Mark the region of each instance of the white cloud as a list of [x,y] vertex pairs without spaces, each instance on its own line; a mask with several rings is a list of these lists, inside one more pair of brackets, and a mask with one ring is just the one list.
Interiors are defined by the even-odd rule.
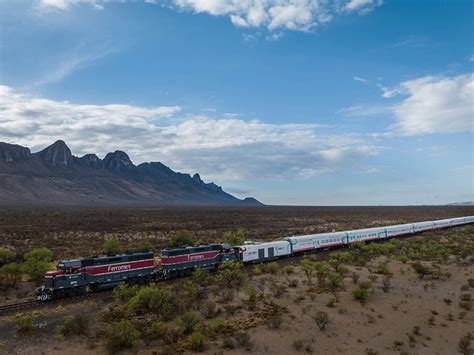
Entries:
[[391,114],[393,110],[393,108],[389,106],[371,105],[358,104],[351,106],[339,110],[337,113],[345,116],[358,117],[377,116]]
[[450,77],[442,77],[428,76],[403,82],[395,89],[397,93],[407,95],[405,99],[393,108],[397,122],[394,130],[406,135],[411,135],[435,133],[474,132],[474,74],[468,74]]
[[354,75],[353,80],[361,82],[365,84],[369,82],[369,80],[356,76],[355,77]]
[[303,31],[310,31],[316,26],[330,22],[335,16],[344,13],[355,11],[362,14],[369,12],[375,7],[381,4],[382,0],[347,0],[331,1],[309,0],[171,0],[174,5],[178,8],[191,10],[197,13],[207,13],[216,16],[228,16],[233,24],[239,27],[266,27],[269,31],[284,29]]
[[364,159],[378,153],[378,148],[370,143],[367,138],[354,135],[331,135],[318,133],[319,126],[312,124],[270,124],[255,120],[248,121],[235,118],[212,118],[205,116],[175,117],[181,108],[176,106],[144,107],[117,104],[103,105],[87,105],[34,97],[0,85],[0,140],[30,147],[33,151],[41,149],[58,139],[63,139],[68,143],[75,154],[97,153],[101,155],[117,149],[127,151],[136,163],[147,161],[161,161],[174,169],[187,172],[200,172],[206,179],[291,178],[304,178],[322,174],[337,172],[356,166],[359,170]]
[[86,4],[91,6],[99,10],[103,10],[103,5],[100,4],[99,1],[93,0],[37,0],[35,3],[35,9],[41,13],[55,11],[67,11],[80,4]]
[[59,62],[51,63],[50,68],[43,73],[42,73],[40,78],[34,81],[33,85],[38,86],[61,81],[66,77],[79,70],[91,65],[95,62],[108,55],[117,51],[111,47],[92,48],[92,46],[80,45],[62,56],[58,53],[54,58]]

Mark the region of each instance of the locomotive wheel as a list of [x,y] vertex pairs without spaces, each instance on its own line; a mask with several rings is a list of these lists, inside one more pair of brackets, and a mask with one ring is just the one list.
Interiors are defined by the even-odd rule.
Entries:
[[42,301],[43,302],[44,302],[48,300],[48,296],[47,293],[44,292],[42,293],[38,296],[38,300]]

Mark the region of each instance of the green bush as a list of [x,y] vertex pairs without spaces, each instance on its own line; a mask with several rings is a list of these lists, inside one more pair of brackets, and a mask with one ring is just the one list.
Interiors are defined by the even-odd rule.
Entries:
[[352,290],[352,293],[355,299],[363,303],[367,300],[369,289],[371,288],[371,284],[367,282],[360,282],[356,288]]
[[179,317],[178,323],[182,329],[184,334],[188,334],[193,332],[198,325],[202,320],[202,316],[198,312],[194,311],[188,311]]
[[265,264],[264,263],[264,268],[265,272],[272,274],[276,274],[278,272],[279,268],[278,264],[275,262],[269,262]]
[[246,240],[247,230],[244,228],[240,228],[235,232],[231,231],[225,232],[223,237],[224,241],[232,246],[236,246],[244,244],[245,240]]
[[285,267],[285,271],[287,275],[290,275],[294,273],[295,271],[295,267],[291,265],[289,265]]
[[335,299],[336,302],[340,301],[339,300],[339,291],[343,290],[344,288],[344,282],[343,277],[339,274],[334,272],[330,272],[326,278],[325,283],[327,286],[329,290],[333,295]]
[[203,269],[199,268],[195,270],[192,275],[193,281],[198,285],[203,286],[207,286],[210,284],[211,280],[211,276],[209,272]]
[[107,349],[112,353],[116,353],[123,349],[132,348],[136,343],[139,339],[141,335],[139,331],[135,327],[131,321],[127,320],[123,320],[110,326],[107,331]]
[[167,246],[171,248],[188,246],[193,246],[196,244],[196,240],[188,233],[184,231],[179,232],[173,236],[171,238]]
[[327,313],[322,311],[318,311],[313,317],[318,327],[321,331],[325,330],[326,327],[329,322],[329,317]]
[[52,266],[50,262],[52,258],[53,254],[49,249],[45,248],[35,248],[30,251],[24,255],[25,262],[22,266],[23,272],[27,274],[31,279],[35,280],[39,280],[43,278],[46,271],[51,270]]
[[103,250],[105,254],[110,255],[114,255],[123,252],[123,247],[120,241],[116,239],[109,239],[104,242],[103,246]]
[[35,328],[34,322],[35,322],[38,317],[37,315],[31,314],[25,314],[23,315],[17,316],[14,320],[15,325],[18,333],[27,333],[32,332]]
[[130,286],[124,283],[119,283],[119,284],[113,291],[114,299],[117,301],[127,302],[138,293],[138,286]]
[[188,338],[188,343],[191,350],[200,352],[204,351],[206,347],[207,337],[202,334],[202,333],[198,331],[194,331]]
[[263,272],[262,267],[259,265],[255,265],[253,268],[253,274],[256,275],[261,275]]
[[6,288],[15,286],[18,280],[20,279],[21,275],[21,270],[19,265],[15,263],[9,263],[0,267],[0,287],[5,289]]
[[169,289],[151,285],[152,286],[143,287],[139,289],[135,296],[130,299],[127,305],[128,310],[133,313],[145,313],[149,312],[156,313],[161,319],[168,320],[172,318],[176,312],[175,299],[172,293]]
[[14,261],[16,256],[16,253],[6,248],[0,247],[0,267],[6,264],[10,263]]
[[65,336],[84,335],[88,333],[89,328],[90,320],[89,316],[85,313],[82,312],[75,315],[65,317],[62,324],[58,327],[58,331]]
[[220,265],[219,268],[216,279],[220,283],[225,287],[238,287],[242,285],[245,281],[248,276],[242,271],[242,267],[240,263],[234,262],[229,262]]

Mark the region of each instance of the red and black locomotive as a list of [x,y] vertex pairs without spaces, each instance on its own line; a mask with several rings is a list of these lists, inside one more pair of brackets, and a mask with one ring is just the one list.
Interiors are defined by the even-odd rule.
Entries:
[[197,268],[212,270],[216,269],[221,262],[237,260],[237,250],[232,248],[227,244],[214,244],[205,246],[174,248],[162,250],[160,261],[156,262],[153,252],[140,252],[109,256],[105,256],[65,260],[58,263],[56,270],[45,273],[44,285],[36,290],[37,298],[43,301],[60,298],[76,296],[89,292],[95,292],[101,289],[115,286],[121,282],[132,284],[142,284],[154,281],[187,275]]

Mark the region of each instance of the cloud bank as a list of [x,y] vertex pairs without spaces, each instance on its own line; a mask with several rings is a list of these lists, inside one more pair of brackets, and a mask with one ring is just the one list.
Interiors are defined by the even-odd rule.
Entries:
[[135,163],[147,161],[161,161],[176,170],[188,172],[199,172],[207,179],[285,179],[306,178],[322,174],[335,173],[352,168],[360,169],[364,159],[377,154],[378,149],[365,138],[354,135],[335,135],[318,133],[318,124],[270,124],[255,120],[246,120],[234,118],[214,118],[206,116],[179,116],[180,106],[145,107],[115,104],[105,105],[87,105],[34,97],[5,86],[0,86],[0,141],[20,144],[30,147],[35,151],[43,148],[57,139],[64,139],[70,146],[73,152],[78,155],[95,152],[102,156],[107,152],[119,149],[127,151]]
[[467,74],[457,76],[445,77],[428,76],[403,82],[392,91],[399,95],[406,95],[407,97],[392,108],[397,121],[393,129],[405,135],[411,135],[439,133],[474,132],[474,74]]
[[[227,16],[236,27],[253,28],[264,27],[271,31],[284,29],[302,31],[309,31],[318,26],[330,22],[336,16],[349,13],[365,14],[382,4],[382,0],[338,0],[334,1],[320,0],[144,0],[145,3],[167,6],[181,10],[187,10],[196,13],[205,13],[215,16]],[[91,5],[99,9],[103,8],[107,1],[86,0],[37,0],[37,8],[44,12],[53,11],[67,11],[81,3]]]
[[464,74],[456,76],[427,76],[405,81],[393,87],[378,86],[382,91],[382,98],[398,100],[387,105],[374,105],[358,104],[339,110],[338,113],[348,116],[392,116],[396,122],[389,127],[388,134],[409,136],[442,133],[474,132],[474,74]]

